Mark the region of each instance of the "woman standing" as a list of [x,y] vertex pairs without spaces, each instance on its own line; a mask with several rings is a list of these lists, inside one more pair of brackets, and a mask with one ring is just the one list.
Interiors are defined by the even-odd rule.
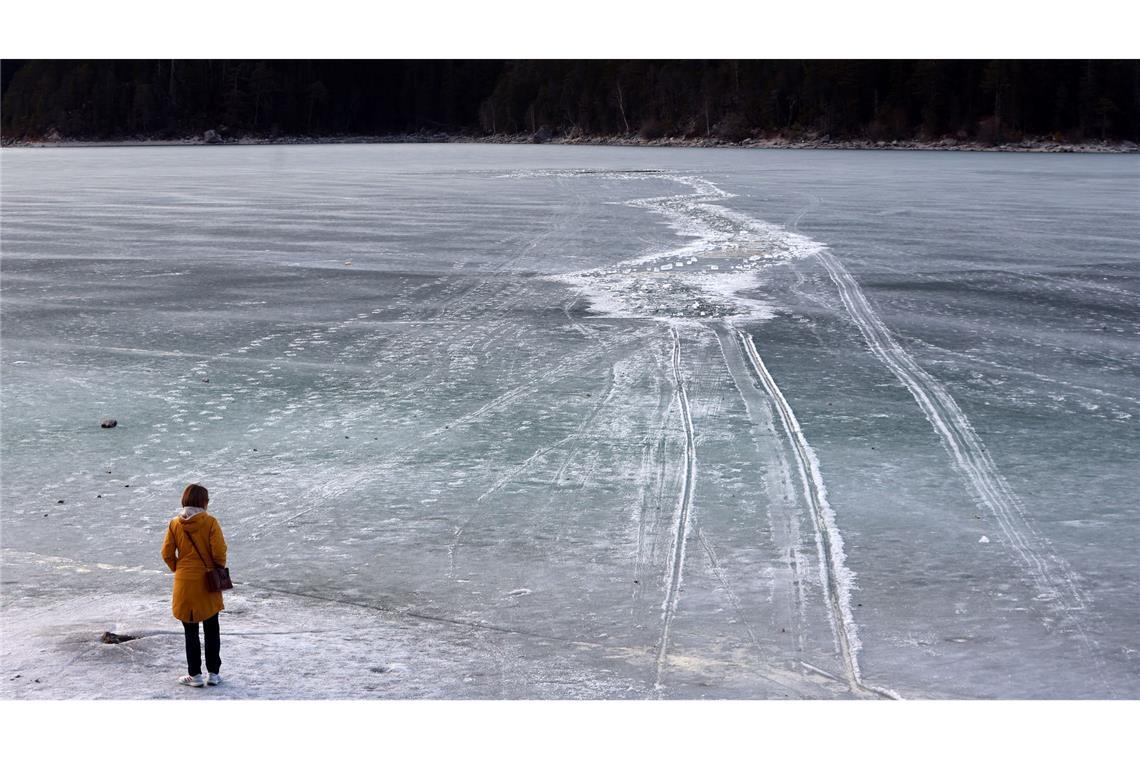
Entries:
[[[221,683],[219,673],[221,664],[218,613],[224,608],[222,593],[209,590],[206,579],[207,569],[226,566],[227,548],[218,520],[206,512],[209,500],[207,489],[198,484],[191,484],[182,492],[182,509],[169,525],[162,548],[162,558],[174,574],[172,612],[184,625],[188,674],[179,678],[179,683],[189,686],[217,685]],[[208,676],[204,680],[201,674],[201,651],[198,633],[198,622],[203,624],[205,640],[205,654]]]

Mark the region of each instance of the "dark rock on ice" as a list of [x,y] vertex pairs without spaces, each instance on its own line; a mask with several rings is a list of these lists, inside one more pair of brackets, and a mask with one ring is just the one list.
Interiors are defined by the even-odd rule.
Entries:
[[112,418],[108,418],[101,420],[100,425],[103,428],[113,428],[117,426],[117,420]]
[[101,638],[101,642],[105,644],[118,644],[136,639],[139,637],[117,634],[110,632],[104,632]]
[[61,500],[57,500],[57,504],[64,504],[65,502],[64,500],[60,499]]
[[204,133],[203,138],[204,142],[208,144],[219,144],[223,141],[215,129],[209,129]]

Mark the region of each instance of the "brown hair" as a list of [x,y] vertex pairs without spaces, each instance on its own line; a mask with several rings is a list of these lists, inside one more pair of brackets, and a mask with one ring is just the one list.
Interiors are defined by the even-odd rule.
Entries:
[[183,507],[189,506],[206,509],[209,499],[207,488],[195,483],[187,486],[182,495],[181,502]]

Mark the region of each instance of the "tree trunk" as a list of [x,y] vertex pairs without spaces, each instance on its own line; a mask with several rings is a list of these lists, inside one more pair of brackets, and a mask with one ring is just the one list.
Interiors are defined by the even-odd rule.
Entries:
[[620,79],[617,83],[617,92],[619,109],[623,122],[626,135],[631,131],[629,125],[624,108],[624,102],[622,88],[621,88]]

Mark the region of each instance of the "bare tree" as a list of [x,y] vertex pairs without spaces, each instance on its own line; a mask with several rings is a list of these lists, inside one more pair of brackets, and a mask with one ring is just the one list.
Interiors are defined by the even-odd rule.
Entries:
[[624,107],[624,98],[620,80],[616,80],[616,86],[617,102],[624,126],[625,133],[629,133],[631,131]]

